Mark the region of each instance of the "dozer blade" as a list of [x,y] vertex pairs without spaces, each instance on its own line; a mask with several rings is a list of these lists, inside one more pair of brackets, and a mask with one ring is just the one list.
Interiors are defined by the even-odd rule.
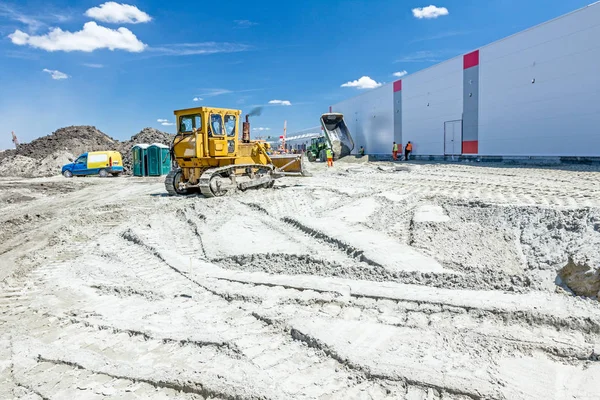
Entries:
[[276,168],[275,172],[276,174],[291,175],[302,175],[304,170],[302,161],[303,157],[299,154],[292,154],[290,155],[274,155],[270,156],[274,166]]

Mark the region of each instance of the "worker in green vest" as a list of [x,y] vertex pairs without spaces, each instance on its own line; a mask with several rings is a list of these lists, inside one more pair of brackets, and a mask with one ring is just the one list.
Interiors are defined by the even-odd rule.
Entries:
[[397,161],[398,147],[398,146],[394,140],[393,145],[393,152],[392,150],[393,160],[396,161]]
[[332,167],[333,165],[333,155],[331,149],[327,148],[326,151],[327,163],[328,167]]

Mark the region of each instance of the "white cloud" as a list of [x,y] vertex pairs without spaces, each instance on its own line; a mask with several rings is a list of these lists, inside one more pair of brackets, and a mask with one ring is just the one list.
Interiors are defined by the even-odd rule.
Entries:
[[266,127],[256,127],[251,130],[255,131],[270,131],[270,128]]
[[43,72],[49,73],[51,75],[52,79],[56,80],[67,79],[69,76],[66,74],[60,71],[56,70],[43,69]]
[[200,90],[199,95],[194,98],[198,98],[198,101],[201,101],[207,98],[237,93],[242,93],[258,91],[264,89],[259,89],[233,90],[217,88],[204,88]]
[[412,40],[407,43],[416,43],[420,42],[437,40],[451,37],[458,36],[468,35],[472,33],[472,31],[446,31],[448,32],[443,32],[435,35],[429,36],[420,37]]
[[199,97],[194,97],[193,100],[195,102],[201,101],[204,99]]
[[420,8],[416,8],[412,9],[413,14],[415,18],[421,19],[425,18],[426,19],[433,19],[442,16],[448,15],[449,13],[448,9],[444,7],[437,7],[433,5],[428,6]]
[[201,42],[197,43],[185,43],[169,44],[156,47],[151,47],[147,49],[152,52],[153,52],[158,56],[167,55],[178,56],[201,55],[206,55],[222,53],[230,53],[247,51],[252,49],[252,46],[238,43],[220,42]]
[[166,122],[168,122],[168,120],[166,119],[157,119],[157,122],[161,123]]
[[290,106],[292,105],[290,101],[286,100],[272,100],[268,102],[270,103],[268,104],[273,104],[285,106]]
[[225,94],[229,94],[233,93],[233,91],[226,89],[204,89],[207,91],[203,93],[202,96],[209,97],[217,96]]
[[112,23],[129,23],[133,24],[149,22],[152,18],[146,13],[140,10],[135,6],[125,4],[121,4],[111,1],[103,4],[98,7],[89,8],[84,14],[89,17],[103,22]]
[[28,45],[35,48],[39,48],[50,52],[57,51],[66,51],[64,52],[76,51],[91,52],[98,49],[102,49],[106,48],[112,50],[118,49],[133,52],[143,52],[146,46],[128,29],[121,27],[115,30],[100,26],[93,22],[87,22],[81,31],[73,32],[64,31],[59,28],[55,28],[45,35],[30,35],[19,30],[17,30],[12,34],[9,37],[14,45]]
[[258,23],[248,20],[236,20],[234,21],[239,28],[248,28],[252,26],[258,25]]
[[163,126],[170,126],[175,125],[175,124],[166,119],[157,119],[157,122],[161,124]]
[[394,61],[396,63],[421,62],[439,62],[463,53],[467,50],[461,49],[443,49],[445,50],[433,51],[418,51],[404,56]]
[[60,22],[64,22],[70,19],[70,15],[66,14],[60,14],[46,8],[43,13],[39,13],[31,15],[26,15],[22,13],[17,9],[7,4],[0,3],[0,17],[6,17],[12,20],[17,21],[27,26],[29,32],[31,33],[36,31],[47,25],[49,23]]
[[354,87],[358,89],[371,89],[376,88],[381,86],[382,84],[377,82],[371,78],[367,76],[363,76],[357,80],[351,81],[348,82],[341,85],[341,87]]
[[1,9],[0,10],[0,15],[6,16],[27,26],[30,32],[34,32],[36,31],[45,25],[43,22],[36,18],[21,14],[13,10],[8,8],[8,6],[4,5],[0,5]]
[[437,62],[441,61],[441,55],[439,52],[427,51],[419,51],[400,58],[394,62]]
[[88,63],[84,63],[83,65],[90,68],[102,68],[105,66],[102,64],[96,64]]
[[406,75],[407,75],[407,71],[406,70],[402,70],[404,71],[401,71],[393,73],[393,76],[396,77],[402,77]]

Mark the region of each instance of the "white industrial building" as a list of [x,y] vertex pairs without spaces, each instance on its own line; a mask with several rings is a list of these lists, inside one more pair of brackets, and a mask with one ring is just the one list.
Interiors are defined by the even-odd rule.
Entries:
[[[304,152],[310,145],[312,139],[323,135],[321,127],[317,126],[317,127],[310,128],[295,132],[291,134],[285,138],[285,150],[289,151],[293,151]],[[279,137],[266,140],[273,148],[278,148],[283,144],[283,139]]]
[[418,157],[440,156],[515,157],[600,157],[600,10],[600,2],[586,7],[480,48],[331,106],[330,111],[343,113],[357,148],[363,145],[369,154],[390,155],[393,141],[403,145],[408,141],[413,142],[413,154]]

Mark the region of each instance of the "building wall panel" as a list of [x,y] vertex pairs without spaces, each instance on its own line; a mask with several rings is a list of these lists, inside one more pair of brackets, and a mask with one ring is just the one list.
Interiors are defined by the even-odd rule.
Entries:
[[501,156],[600,156],[600,45],[596,39],[600,37],[600,2],[585,8],[566,15],[419,72],[406,76],[402,80],[362,94],[333,106],[333,111],[343,112],[357,148],[364,145],[368,154],[389,154],[393,140],[404,145],[409,141],[414,142],[414,155],[444,155],[444,121],[463,120],[463,154]]
[[463,98],[463,58],[459,57],[422,71],[403,78],[402,97],[402,138],[404,142],[411,141],[413,145],[413,155],[444,155],[444,121],[462,120]]
[[485,155],[524,156],[600,156],[600,135],[598,131],[600,123],[600,77],[598,72],[600,63],[600,46],[594,38],[600,37],[600,5],[597,4],[533,28],[482,48],[480,52],[480,93],[479,154]]
[[388,84],[376,89],[371,90],[360,95],[346,100],[333,106],[332,108],[333,112],[339,112],[344,114],[344,118],[354,140],[355,146],[353,153],[357,153],[360,146],[364,146],[367,153],[374,154],[384,154],[391,153],[391,149],[394,135],[393,102],[393,89],[392,84]]

